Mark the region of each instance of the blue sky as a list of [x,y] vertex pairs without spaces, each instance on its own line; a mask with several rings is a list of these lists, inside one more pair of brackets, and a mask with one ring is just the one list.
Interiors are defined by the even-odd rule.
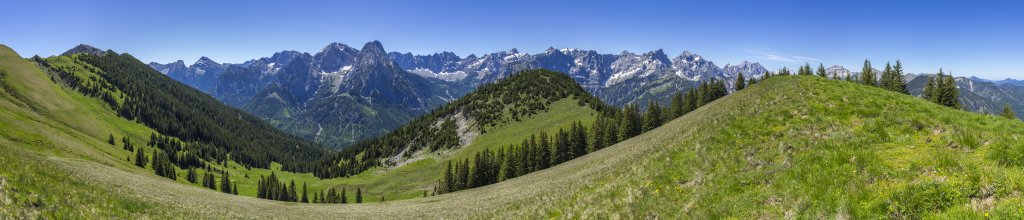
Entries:
[[661,48],[673,57],[687,50],[697,53],[721,66],[746,60],[759,62],[771,69],[808,63],[840,64],[857,71],[865,59],[870,59],[878,69],[887,61],[902,59],[908,72],[936,72],[940,67],[960,75],[972,75],[993,79],[1024,77],[1024,1],[748,1],[729,0],[717,1],[390,1],[386,0],[355,2],[332,1],[157,1],[88,0],[80,1],[3,1],[7,19],[0,33],[0,42],[12,47],[24,56],[58,54],[80,43],[132,54],[144,61],[169,62],[182,59],[190,64],[203,55],[221,62],[239,62],[269,55],[282,49],[315,52],[330,42],[341,42],[357,48],[368,41],[380,40],[387,50],[420,54],[451,51],[463,56],[518,48],[521,52],[538,53],[549,47],[574,47],[616,54],[624,50],[640,53]]

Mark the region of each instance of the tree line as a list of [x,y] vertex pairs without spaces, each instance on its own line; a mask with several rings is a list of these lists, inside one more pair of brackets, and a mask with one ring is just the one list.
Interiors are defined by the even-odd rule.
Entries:
[[434,194],[440,194],[487,185],[524,175],[563,163],[601,149],[659,127],[666,121],[683,115],[728,94],[724,81],[715,80],[701,83],[696,89],[688,91],[685,96],[681,93],[675,94],[671,105],[663,107],[655,101],[649,102],[645,112],[641,112],[638,104],[627,104],[623,109],[607,111],[602,114],[588,127],[578,121],[571,123],[568,129],[560,129],[552,134],[541,132],[530,136],[517,145],[511,145],[495,150],[488,149],[475,153],[471,161],[468,157],[460,161],[448,161],[441,178],[434,188]]
[[344,177],[357,174],[375,166],[391,165],[386,158],[394,156],[405,156],[401,152],[411,153],[426,148],[433,151],[453,148],[459,145],[456,122],[453,116],[459,113],[475,120],[477,127],[482,133],[499,124],[519,120],[546,110],[551,103],[569,97],[579,100],[578,104],[602,111],[612,108],[588,93],[570,77],[564,74],[545,70],[529,70],[512,75],[497,82],[482,85],[473,92],[428,113],[386,135],[360,142],[315,162],[311,169],[315,176],[322,178]]

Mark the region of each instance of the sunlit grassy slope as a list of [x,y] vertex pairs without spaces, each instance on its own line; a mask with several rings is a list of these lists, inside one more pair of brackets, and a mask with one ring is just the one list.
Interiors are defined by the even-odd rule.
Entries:
[[[860,85],[803,76],[776,77],[706,105],[655,130],[557,166],[497,184],[438,196],[367,204],[295,204],[228,195],[155,176],[124,161],[127,154],[104,143],[108,132],[123,131],[140,139],[150,131],[140,125],[121,120],[98,102],[64,91],[5,47],[0,53],[0,70],[5,71],[0,97],[0,193],[0,216],[80,216],[98,218],[353,218],[520,218],[531,217],[578,218],[770,218],[981,218],[985,217],[1022,218],[1024,207],[1024,122],[941,107],[912,97]],[[367,179],[365,183],[388,181]]]

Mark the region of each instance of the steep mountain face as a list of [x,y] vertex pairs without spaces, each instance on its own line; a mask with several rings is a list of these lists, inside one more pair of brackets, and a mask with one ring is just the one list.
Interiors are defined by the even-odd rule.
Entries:
[[[1004,105],[1009,104],[1017,117],[1024,119],[1022,115],[1024,112],[1024,87],[1007,84],[997,85],[996,83],[985,80],[973,80],[969,78],[961,77],[956,77],[957,86],[960,92],[960,100],[963,105],[964,110],[982,113],[993,114],[998,114],[1002,112]],[[923,96],[923,91],[929,77],[933,77],[935,74],[921,74],[925,77],[916,77],[908,82],[907,87],[911,94],[919,97]]]
[[416,68],[406,70],[424,77],[432,78],[436,78],[448,81],[457,81],[466,77],[466,73],[460,69],[462,58],[451,52],[445,52],[419,56],[408,53],[403,53],[392,52],[388,54],[398,65],[403,67],[408,66],[416,66]]
[[464,94],[469,88],[433,78],[426,78],[403,70],[387,54],[380,42],[369,42],[361,49],[357,50],[342,44],[332,43],[315,55],[297,55],[275,72],[276,78],[260,91],[241,108],[256,115],[269,120],[280,128],[302,137],[336,147],[341,147],[371,137],[383,134],[444,103]]
[[216,81],[216,85],[211,95],[225,103],[234,107],[240,108],[251,101],[252,97],[259,93],[277,79],[278,75],[286,64],[298,57],[309,55],[294,51],[283,51],[274,54],[272,57],[259,59],[248,61],[240,65],[230,65],[226,66],[225,71]]
[[724,71],[714,64],[714,63],[688,51],[686,51],[672,60],[672,65],[675,70],[677,75],[685,79],[688,79],[694,81],[699,81],[702,79],[714,79],[720,77],[730,78],[735,76],[724,75]]
[[[761,77],[767,70],[759,64],[747,62],[732,66],[727,70],[719,67],[712,62],[696,54],[687,51],[671,59],[661,49],[640,54],[624,51],[619,54],[601,54],[595,51],[570,48],[562,49],[549,48],[542,53],[533,55],[520,52],[515,49],[488,54],[478,57],[474,55],[461,59],[451,53],[420,55],[393,53],[388,54],[404,69],[427,77],[432,77],[475,86],[502,78],[520,70],[541,68],[565,73],[570,76],[591,93],[611,104],[620,106],[630,103],[638,103],[643,104],[650,100],[666,100],[677,91],[686,91],[695,82],[714,80],[728,80],[743,72],[746,77]],[[727,85],[731,88],[733,83]]]

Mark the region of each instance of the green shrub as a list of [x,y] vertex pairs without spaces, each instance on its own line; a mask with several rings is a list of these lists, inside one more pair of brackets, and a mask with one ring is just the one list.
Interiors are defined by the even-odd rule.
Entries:
[[1009,166],[1024,166],[1024,143],[1004,140],[995,143],[990,154],[990,158],[997,161],[999,164]]
[[959,129],[954,132],[954,140],[959,146],[966,147],[970,149],[975,149],[980,145],[978,140],[976,136],[972,133],[963,131],[965,129]]
[[908,186],[892,195],[887,203],[887,209],[890,218],[899,219],[919,219],[926,214],[932,212],[938,212],[957,204],[962,203],[966,198],[965,193],[958,188],[946,184],[935,182],[927,182],[929,183],[916,184]]

